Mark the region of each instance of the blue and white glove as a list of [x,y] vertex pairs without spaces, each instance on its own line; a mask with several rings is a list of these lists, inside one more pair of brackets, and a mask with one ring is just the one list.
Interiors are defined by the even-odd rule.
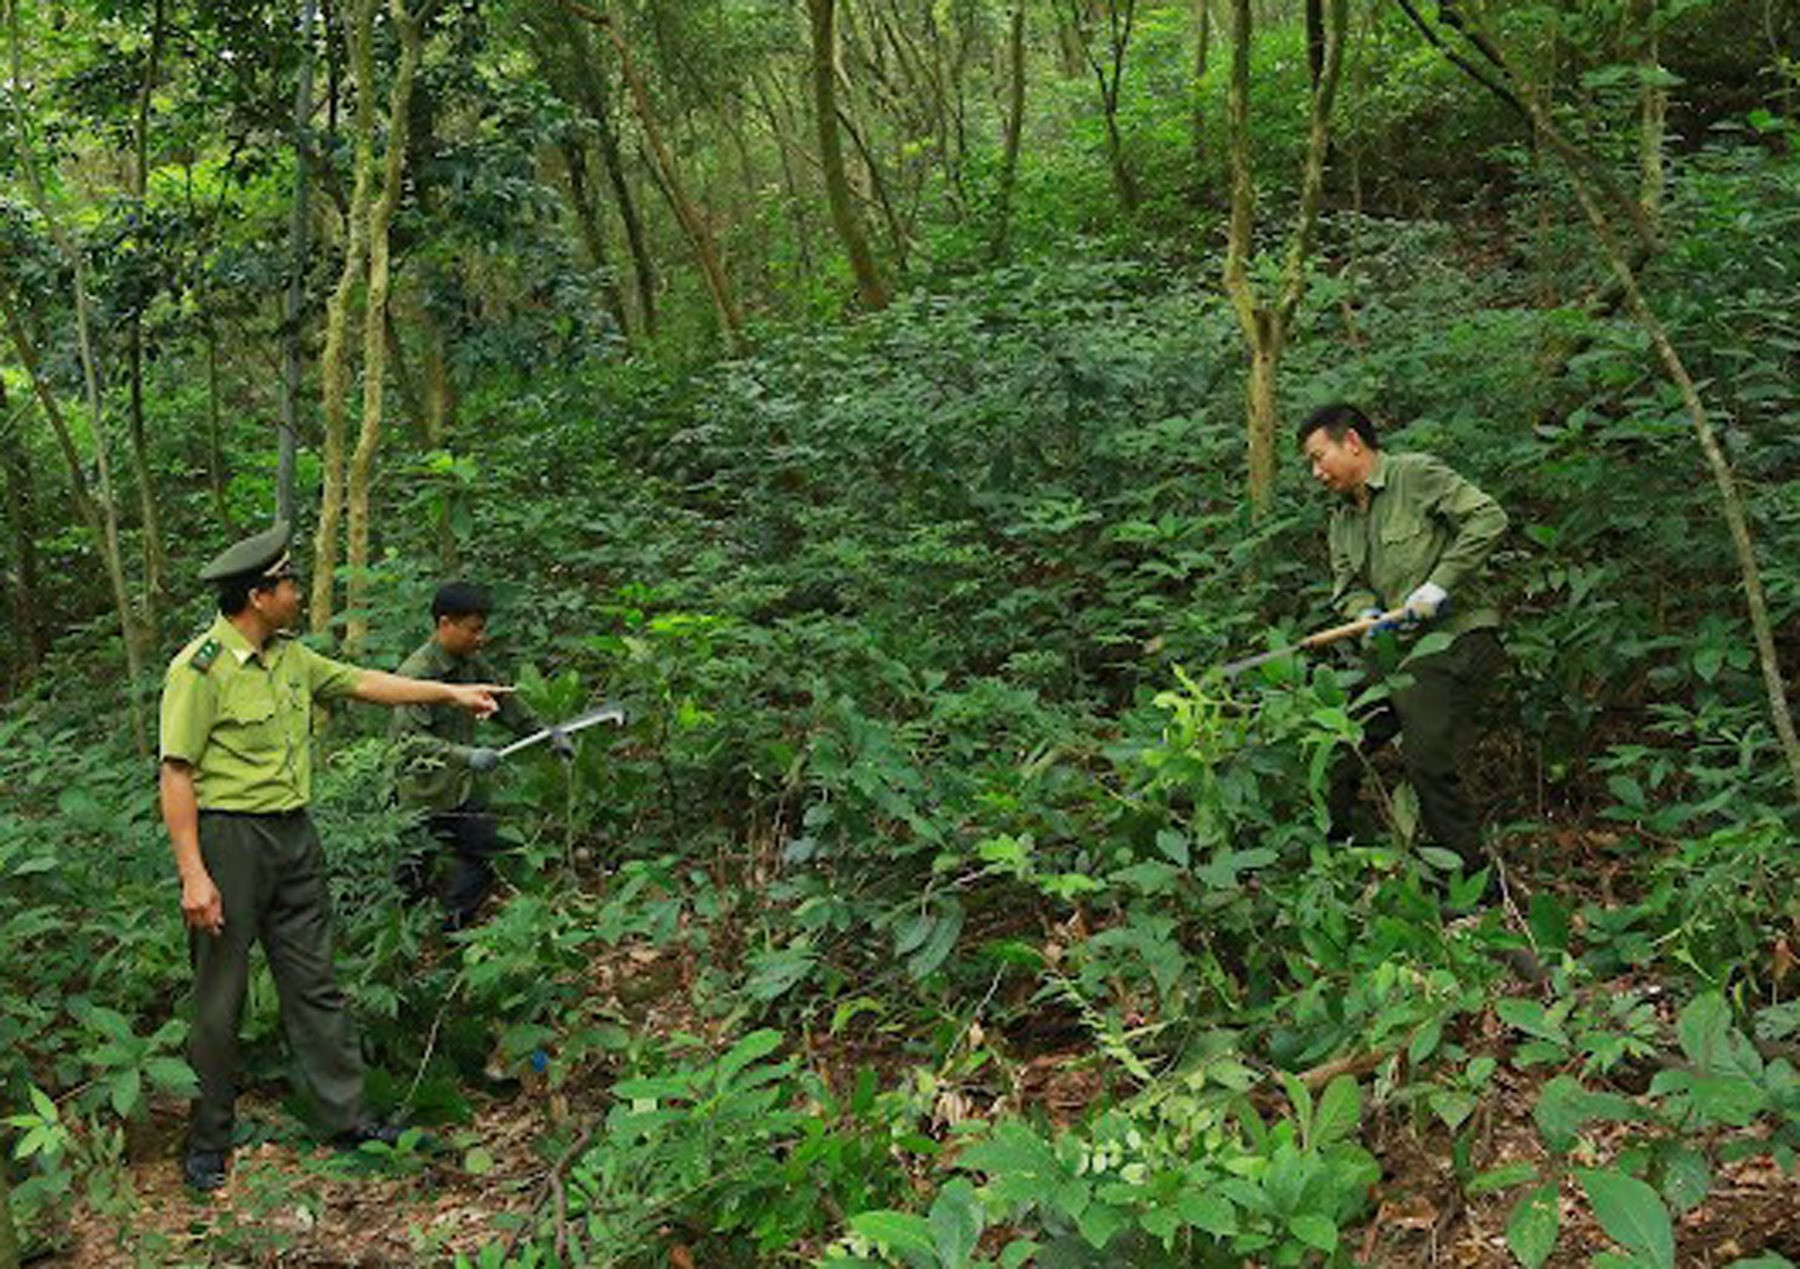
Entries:
[[1449,609],[1450,596],[1444,588],[1432,582],[1426,582],[1409,594],[1403,604],[1408,614],[1410,624],[1434,619],[1442,615]]
[[1371,620],[1375,621],[1361,636],[1362,643],[1366,646],[1382,634],[1393,631],[1396,627],[1396,622],[1374,620],[1384,616],[1382,608],[1372,606],[1364,609],[1356,615],[1359,621]]

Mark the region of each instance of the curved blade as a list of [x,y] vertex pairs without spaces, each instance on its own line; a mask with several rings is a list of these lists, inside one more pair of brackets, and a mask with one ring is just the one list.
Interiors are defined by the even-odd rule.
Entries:
[[626,714],[621,706],[614,704],[605,704],[594,709],[522,738],[499,750],[500,757],[504,758],[546,741],[555,733],[572,734],[601,723],[609,722],[622,727],[626,721]]

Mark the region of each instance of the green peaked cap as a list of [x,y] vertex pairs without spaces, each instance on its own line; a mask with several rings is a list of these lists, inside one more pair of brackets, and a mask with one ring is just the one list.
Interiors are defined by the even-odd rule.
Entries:
[[285,561],[291,536],[291,527],[286,520],[277,520],[270,528],[237,542],[218,555],[199,572],[199,579],[208,583],[247,573],[266,575],[276,572],[276,566]]

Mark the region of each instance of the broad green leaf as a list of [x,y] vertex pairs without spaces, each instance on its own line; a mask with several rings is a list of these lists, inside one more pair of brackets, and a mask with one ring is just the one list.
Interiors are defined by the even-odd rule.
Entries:
[[998,1262],[1001,1269],[1021,1269],[1028,1264],[1040,1249],[1040,1245],[1031,1239],[1018,1238],[1010,1241],[1002,1251]]
[[1517,1185],[1536,1180],[1538,1175],[1536,1166],[1527,1161],[1519,1160],[1482,1173],[1473,1178],[1464,1189],[1467,1194],[1473,1196],[1511,1188]]
[[1577,1176],[1590,1201],[1597,1219],[1607,1234],[1627,1249],[1643,1257],[1656,1269],[1674,1269],[1675,1249],[1672,1225],[1667,1211],[1655,1191],[1641,1180],[1610,1169],[1597,1170],[1581,1169]]
[[492,1154],[484,1148],[478,1146],[470,1149],[464,1154],[463,1169],[472,1176],[487,1176],[494,1170],[495,1160]]
[[929,1213],[928,1222],[940,1266],[944,1269],[965,1269],[970,1263],[986,1223],[985,1213],[972,1185],[966,1178],[957,1177],[947,1183],[935,1198]]
[[1300,1213],[1289,1220],[1289,1231],[1302,1242],[1322,1252],[1329,1254],[1335,1251],[1338,1243],[1338,1231],[1335,1223],[1325,1216],[1315,1213]]
[[1027,1127],[1018,1123],[1007,1123],[1000,1126],[989,1140],[976,1143],[964,1151],[958,1159],[958,1166],[985,1174],[990,1188],[1001,1201],[1009,1204],[1044,1200],[1064,1178],[1065,1169],[1049,1145]]
[[1176,1198],[1176,1210],[1184,1222],[1215,1237],[1226,1238],[1238,1233],[1236,1210],[1230,1202],[1220,1194],[1194,1189],[1185,1189]]
[[1684,1214],[1694,1209],[1705,1199],[1712,1186],[1712,1171],[1707,1159],[1699,1151],[1679,1145],[1667,1155],[1663,1162],[1662,1193],[1677,1210]]
[[1349,1137],[1354,1134],[1360,1125],[1362,1109],[1362,1097],[1358,1083],[1352,1075],[1344,1074],[1337,1077],[1328,1086],[1319,1102],[1310,1143],[1315,1149]]
[[939,907],[937,919],[926,941],[907,961],[908,972],[914,979],[923,979],[939,968],[953,951],[964,924],[964,909],[960,902],[948,899]]
[[734,1077],[748,1065],[773,1052],[780,1047],[783,1037],[779,1031],[765,1028],[752,1032],[739,1041],[719,1060],[716,1075],[717,1087],[721,1089],[729,1087]]
[[1539,1269],[1546,1262],[1554,1248],[1559,1235],[1558,1190],[1552,1183],[1527,1191],[1513,1207],[1506,1224],[1506,1238],[1508,1247],[1524,1269]]
[[871,1240],[885,1253],[899,1257],[917,1269],[937,1269],[937,1255],[930,1225],[925,1219],[914,1214],[888,1209],[878,1209],[857,1214],[851,1218],[850,1225],[855,1232]]

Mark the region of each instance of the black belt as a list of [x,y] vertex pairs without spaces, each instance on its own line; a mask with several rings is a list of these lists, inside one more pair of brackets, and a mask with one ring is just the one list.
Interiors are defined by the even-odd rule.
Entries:
[[201,807],[198,814],[203,817],[209,816],[240,819],[289,821],[305,817],[308,808],[303,806],[280,811],[251,811]]

